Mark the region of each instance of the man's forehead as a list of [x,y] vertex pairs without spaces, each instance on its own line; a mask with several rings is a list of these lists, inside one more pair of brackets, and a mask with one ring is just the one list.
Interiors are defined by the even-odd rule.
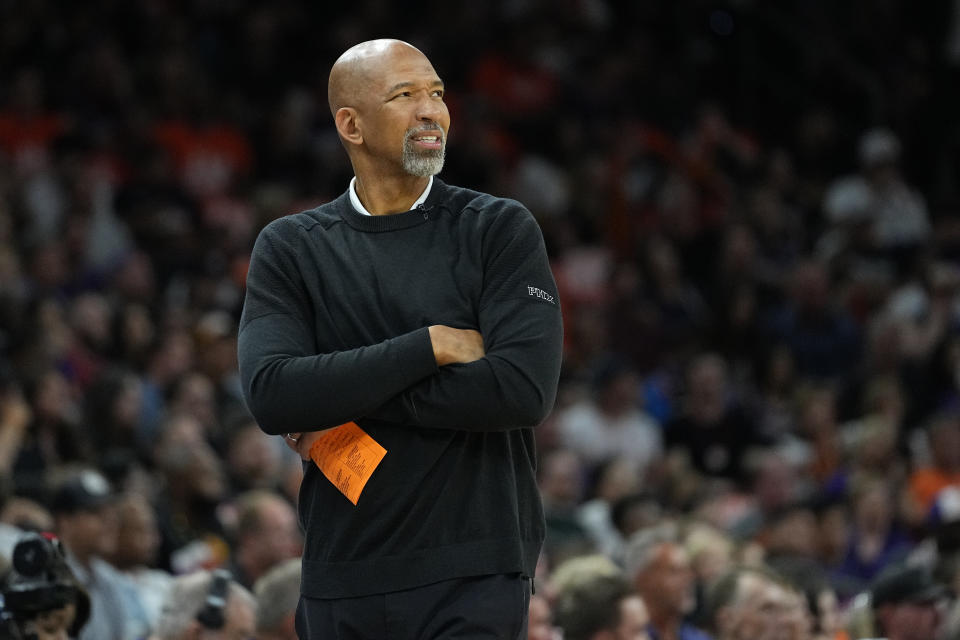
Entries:
[[409,53],[404,52],[382,58],[379,64],[371,65],[368,76],[383,88],[390,89],[426,83],[435,84],[443,84],[432,65],[426,57],[415,51]]

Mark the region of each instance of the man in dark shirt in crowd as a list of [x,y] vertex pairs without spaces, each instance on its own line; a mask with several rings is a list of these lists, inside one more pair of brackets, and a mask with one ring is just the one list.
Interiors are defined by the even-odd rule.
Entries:
[[545,528],[535,480],[533,430],[553,407],[559,373],[562,335],[559,301],[539,228],[529,211],[519,203],[446,184],[433,177],[441,170],[450,120],[441,79],[423,53],[403,41],[379,40],[358,44],[339,57],[330,72],[328,98],[337,129],[356,174],[345,194],[318,208],[274,221],[260,233],[252,254],[239,339],[239,364],[247,405],[267,434],[285,434],[307,463],[298,505],[305,541],[297,630],[301,638],[524,638],[531,583]]

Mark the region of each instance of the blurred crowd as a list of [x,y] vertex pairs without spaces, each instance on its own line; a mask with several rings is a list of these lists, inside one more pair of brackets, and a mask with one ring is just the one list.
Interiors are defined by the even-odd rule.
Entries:
[[537,432],[548,536],[531,610],[530,638],[582,638],[631,623],[654,638],[959,638],[960,615],[948,595],[960,585],[960,149],[960,5],[949,0],[844,2],[525,0],[471,3],[366,1],[356,7],[294,1],[186,0],[0,1],[0,556],[7,555],[21,530],[56,530],[94,602],[87,638],[134,638],[156,630],[178,578],[225,566],[245,589],[301,552],[294,505],[302,471],[298,458],[258,428],[243,406],[236,372],[236,334],[249,250],[266,222],[329,200],[344,191],[352,175],[326,108],[326,76],[336,55],[357,41],[386,35],[404,38],[428,53],[446,83],[452,123],[444,181],[521,200],[541,223],[561,294],[565,323],[564,367],[556,410]]

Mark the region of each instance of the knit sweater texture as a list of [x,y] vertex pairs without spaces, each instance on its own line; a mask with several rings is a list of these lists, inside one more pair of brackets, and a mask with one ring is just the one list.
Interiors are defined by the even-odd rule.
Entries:
[[[305,462],[298,515],[306,534],[301,593],[310,598],[339,598],[384,593],[464,576],[514,572],[532,577],[544,536],[543,513],[536,485],[533,429],[552,410],[560,369],[562,334],[559,300],[539,228],[531,213],[518,202],[447,185],[436,178],[427,200],[415,210],[391,215],[363,216],[351,206],[348,193],[315,209],[277,219],[262,230],[253,249],[239,336],[239,366],[247,406],[267,434],[316,431],[353,420],[388,451],[354,506],[311,462]],[[486,355],[475,362],[437,367],[427,327],[436,324],[480,331]]]

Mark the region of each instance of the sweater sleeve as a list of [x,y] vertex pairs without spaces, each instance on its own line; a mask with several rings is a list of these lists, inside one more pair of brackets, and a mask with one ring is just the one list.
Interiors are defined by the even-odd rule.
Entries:
[[423,328],[372,345],[329,353],[318,353],[313,330],[313,311],[293,249],[283,238],[275,224],[262,230],[254,247],[247,279],[247,288],[238,340],[238,360],[243,392],[248,408],[263,430],[270,434],[313,431],[335,426],[364,415],[421,379],[438,371],[428,331]]
[[562,350],[562,326],[559,302],[540,229],[530,212],[516,203],[502,214],[488,230],[483,241],[484,265],[483,284],[478,316],[478,327],[484,339],[485,356],[476,362],[440,367],[437,373],[420,381],[372,413],[368,417],[428,427],[480,431],[490,431],[535,426],[542,422],[553,407],[560,370]]

